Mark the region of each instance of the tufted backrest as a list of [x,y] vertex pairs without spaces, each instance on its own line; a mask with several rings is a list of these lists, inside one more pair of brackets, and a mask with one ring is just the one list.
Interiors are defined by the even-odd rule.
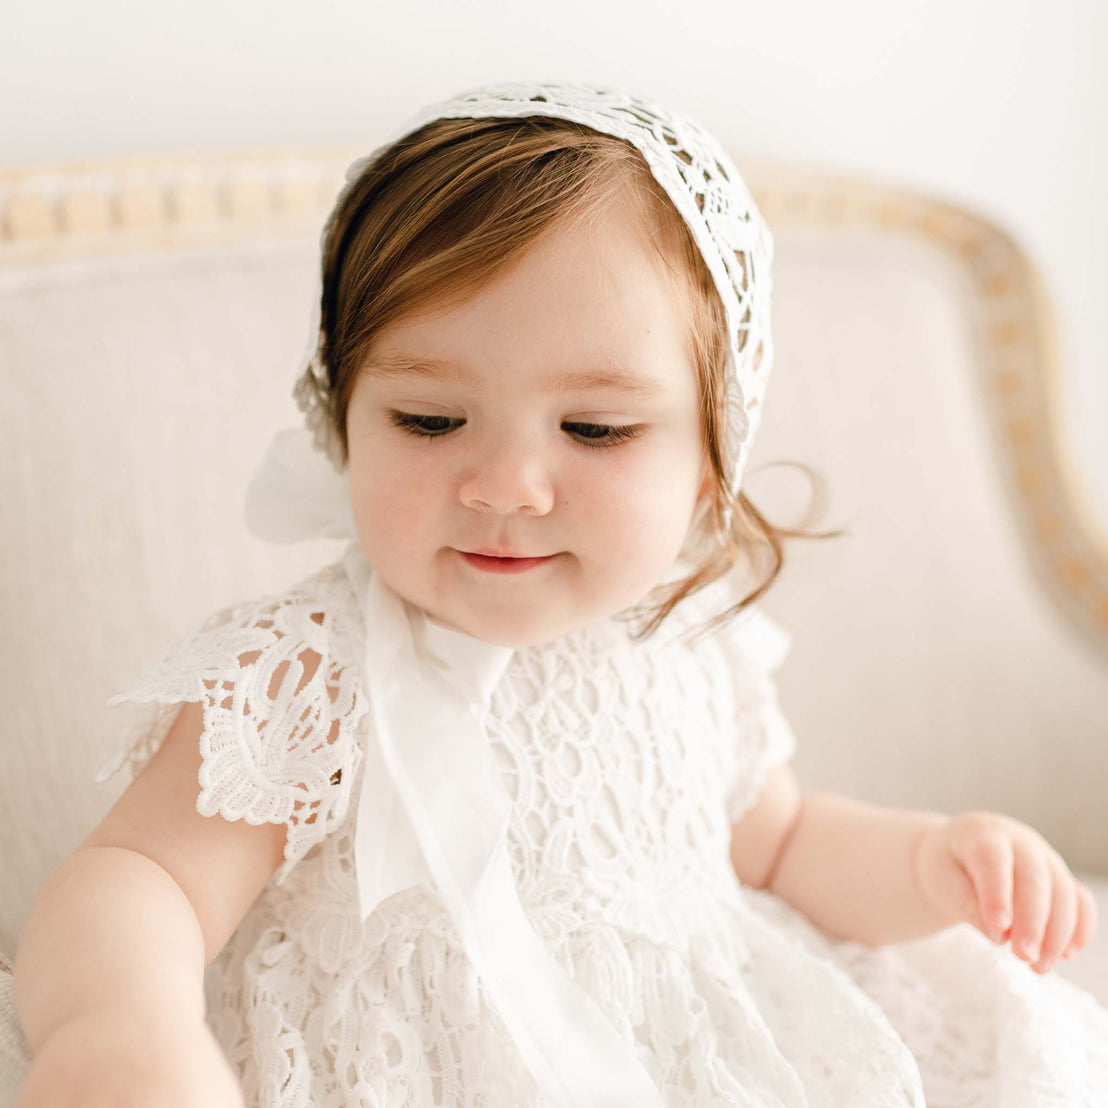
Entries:
[[[1108,769],[1108,572],[1103,548],[1080,516],[1075,485],[1064,481],[1042,397],[1055,398],[1054,357],[1041,316],[1045,302],[1019,249],[988,220],[895,190],[765,164],[750,167],[749,179],[776,236],[776,366],[746,488],[771,517],[786,524],[804,492],[793,471],[764,463],[800,459],[824,474],[831,495],[820,525],[848,527],[845,537],[788,545],[786,568],[764,605],[793,634],[793,649],[780,674],[781,697],[800,740],[796,768],[806,788],[842,791],[874,802],[939,808],[995,807],[1039,826],[1074,867],[1108,872],[1108,835],[1097,811]],[[354,150],[11,169],[0,175],[0,481],[0,598],[6,631],[0,643],[3,698],[0,949],[12,950],[26,908],[41,882],[103,816],[124,786],[119,777],[97,786],[92,775],[111,750],[115,721],[104,705],[156,651],[224,604],[278,589],[341,551],[333,542],[275,549],[249,535],[240,520],[244,485],[275,428],[301,423],[288,391],[307,338],[319,229]]]

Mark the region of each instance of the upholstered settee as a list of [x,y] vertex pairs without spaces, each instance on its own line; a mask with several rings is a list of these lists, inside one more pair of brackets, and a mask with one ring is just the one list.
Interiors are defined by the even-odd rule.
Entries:
[[[1108,775],[1108,542],[1092,517],[1061,426],[1062,346],[1051,325],[1049,297],[1017,242],[986,216],[894,184],[844,178],[800,167],[739,158],[776,236],[776,368],[746,489],[778,523],[800,521],[808,491],[802,473],[777,461],[804,461],[826,480],[827,499],[816,526],[845,528],[842,538],[789,544],[785,569],[763,605],[794,637],[780,676],[781,698],[800,741],[795,766],[805,788],[939,811],[999,810],[1033,824],[1098,894],[1103,922],[1087,952],[1055,969],[1108,1002],[1108,832],[1102,809]],[[289,389],[307,339],[319,228],[355,150],[329,149],[6,168],[0,172],[0,604],[0,677],[5,708],[0,760],[0,1102],[8,1103],[29,1059],[11,1002],[11,965],[26,909],[44,879],[102,818],[124,786],[122,775],[96,785],[93,774],[112,753],[118,724],[106,704],[154,653],[214,609],[286,585],[340,551],[326,540],[278,549],[253,538],[240,519],[245,483],[275,428],[300,423]]]

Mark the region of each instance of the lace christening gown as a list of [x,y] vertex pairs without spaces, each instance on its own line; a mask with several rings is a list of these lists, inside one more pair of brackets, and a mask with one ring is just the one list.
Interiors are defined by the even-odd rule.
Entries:
[[[542,644],[517,649],[493,694],[486,730],[513,806],[508,842],[520,900],[538,935],[631,1043],[671,1108],[1057,1108],[1108,1104],[1108,1013],[1088,994],[1053,973],[1043,978],[965,923],[917,941],[875,949],[830,938],[773,894],[740,886],[729,859],[730,827],[756,799],[768,771],[792,755],[795,740],[777,705],[772,675],[787,649],[788,637],[760,613],[748,613],[695,644],[675,633],[727,607],[728,597],[712,587],[680,606],[653,639],[635,644],[626,622],[610,619]],[[206,975],[208,1021],[240,1080],[248,1108],[547,1108],[473,968],[436,891],[422,883],[397,892],[359,920],[353,856],[353,819],[371,726],[359,671],[365,632],[350,580],[337,561],[282,593],[225,608],[169,648],[112,704],[134,717],[101,781],[123,767],[136,775],[162,741],[182,701],[203,701],[205,720],[197,807],[202,814],[288,825],[285,859]]]

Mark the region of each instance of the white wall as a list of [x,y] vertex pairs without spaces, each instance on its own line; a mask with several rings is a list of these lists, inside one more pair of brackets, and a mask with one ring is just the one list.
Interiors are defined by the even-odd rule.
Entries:
[[226,146],[365,140],[367,148],[423,104],[484,81],[549,76],[614,83],[693,115],[737,153],[796,157],[881,174],[969,204],[1004,224],[1024,242],[1054,291],[1071,370],[1064,407],[1076,462],[1086,475],[1094,509],[1108,535],[1108,343],[1103,305],[1108,304],[1108,223],[1103,198],[1108,197],[1108,6],[1101,0],[963,0],[713,0],[666,4],[641,0],[563,0],[549,5],[491,0],[420,0],[387,4],[352,0],[110,0],[9,4],[0,41],[0,162]]

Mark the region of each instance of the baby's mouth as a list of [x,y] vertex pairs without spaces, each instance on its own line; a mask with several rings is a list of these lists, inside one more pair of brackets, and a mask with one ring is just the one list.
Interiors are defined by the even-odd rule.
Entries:
[[521,572],[549,563],[557,555],[532,556],[493,554],[465,551],[459,551],[464,561],[475,568],[488,572],[512,573]]

